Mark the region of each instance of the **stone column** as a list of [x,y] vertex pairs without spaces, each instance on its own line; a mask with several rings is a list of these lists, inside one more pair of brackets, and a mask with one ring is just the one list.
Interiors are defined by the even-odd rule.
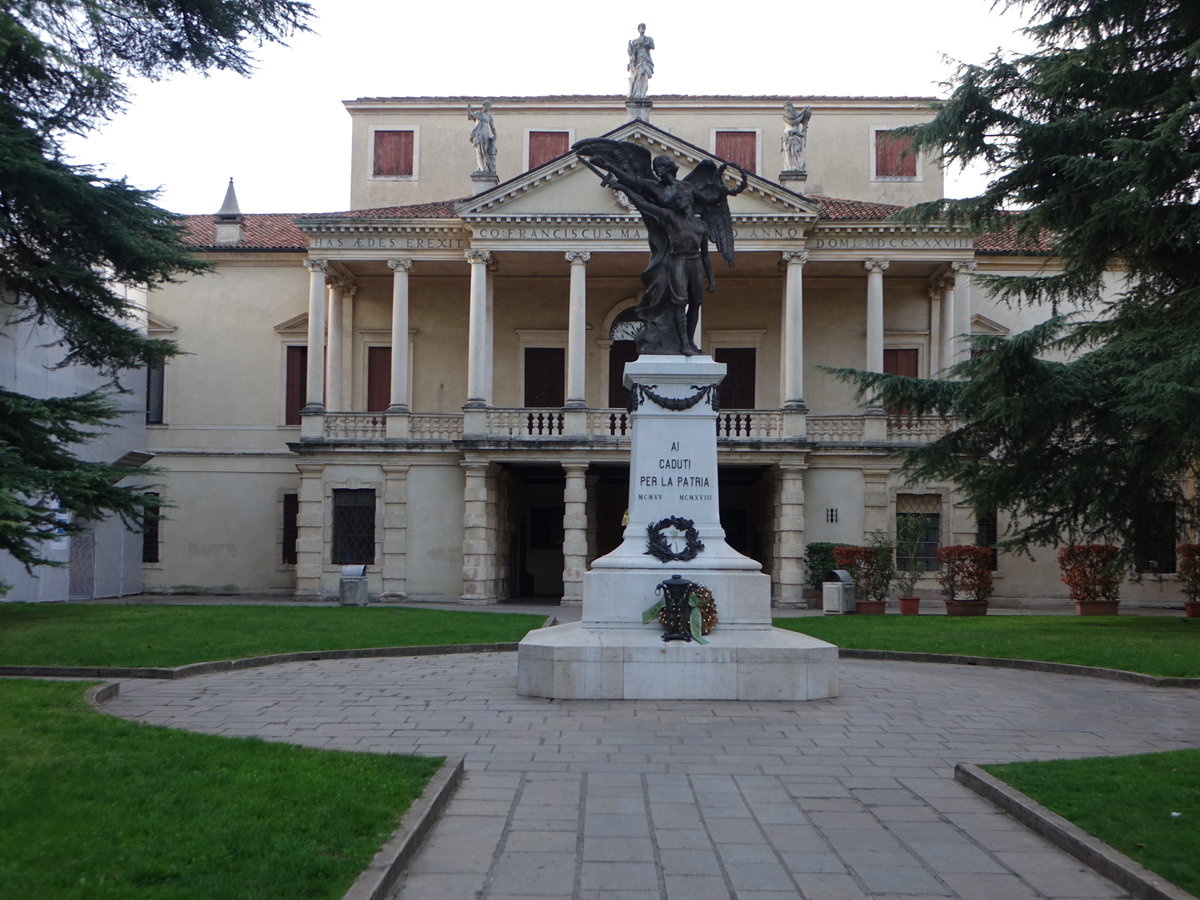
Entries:
[[325,357],[326,398],[328,408],[335,411],[344,411],[347,407],[343,400],[342,385],[343,302],[347,281],[344,277],[336,276],[327,280],[328,294],[327,338]]
[[470,460],[462,463],[465,473],[464,496],[463,589],[461,601],[465,605],[489,605],[498,602],[495,594],[496,570],[495,547],[489,506],[491,502],[489,462]]
[[864,260],[864,267],[868,273],[867,281],[866,357],[864,370],[872,372],[883,372],[884,306],[883,273],[889,266],[888,261],[876,259]]
[[310,293],[309,297],[306,395],[305,412],[321,412],[325,411],[324,352],[326,321],[326,274],[329,266],[325,259],[310,259],[303,262],[310,274]]
[[785,461],[777,464],[777,486],[774,527],[777,535],[774,564],[772,605],[778,607],[804,608],[805,604],[803,593],[806,581],[804,554],[805,543],[804,498],[803,476],[807,467],[805,463]]
[[570,251],[564,255],[570,266],[568,350],[566,407],[586,408],[585,389],[586,317],[586,266],[591,256],[590,252]]
[[490,260],[490,253],[480,250],[468,250],[465,255],[470,264],[469,344],[468,349],[468,388],[467,407],[481,408],[487,405],[487,384],[488,380],[487,363],[490,356],[487,345],[487,336],[489,332],[488,314],[488,280],[487,265]]
[[972,317],[972,286],[973,274],[977,267],[975,261],[950,263],[955,275],[954,281],[953,340],[954,353],[950,360],[955,363],[966,360],[970,355],[970,340]]
[[784,251],[781,256],[786,267],[783,327],[784,408],[806,410],[803,398],[803,285],[802,281],[803,267],[809,257],[806,250],[796,251]]
[[381,600],[402,600],[406,598],[407,550],[407,482],[410,466],[384,464],[382,470],[384,475],[383,500],[382,585]]
[[494,401],[494,298],[498,267],[498,263],[494,257],[490,257],[487,267],[486,334],[484,351],[484,375],[483,398],[486,406],[492,406]]
[[387,261],[393,272],[391,340],[391,360],[389,413],[405,413],[409,410],[409,277],[413,264],[411,259],[392,258]]
[[932,378],[941,370],[942,350],[942,338],[941,315],[944,287],[940,279],[930,283],[928,294],[930,301],[928,325],[929,331],[929,362],[928,371]]
[[[868,259],[863,262],[867,273],[866,357],[865,371],[883,372],[884,314],[883,272],[889,267],[889,261],[878,259]],[[864,439],[871,442],[886,441],[886,420],[883,409],[877,406],[869,406],[866,411],[866,418],[864,422]]]
[[322,577],[326,555],[323,533],[324,515],[324,486],[323,482],[324,464],[298,463],[297,467],[300,477],[298,496],[295,590],[295,599],[312,600],[322,599]]
[[564,495],[563,544],[564,567],[563,576],[564,591],[561,601],[563,605],[581,605],[583,593],[583,575],[586,570],[587,554],[587,486],[586,481],[587,463],[564,463],[563,467],[566,478]]

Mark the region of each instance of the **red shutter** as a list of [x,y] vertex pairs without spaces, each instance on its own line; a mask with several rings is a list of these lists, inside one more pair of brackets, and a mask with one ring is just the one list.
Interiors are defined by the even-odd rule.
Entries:
[[716,135],[715,148],[715,155],[727,161],[732,162],[751,173],[756,172],[756,140],[757,136],[756,132],[734,131],[718,131]]
[[529,408],[537,407],[546,408],[561,408],[565,403],[565,350],[561,348],[525,348],[524,360],[525,366],[524,407]]
[[916,349],[884,349],[883,369],[884,373],[914,378],[919,377],[918,366],[920,352]]
[[300,411],[306,402],[307,378],[307,346],[286,346],[285,402],[285,425],[300,425]]
[[915,153],[908,153],[912,144],[912,138],[898,136],[888,131],[875,131],[875,177],[916,177],[917,157]]
[[529,169],[532,169],[548,161],[564,154],[569,151],[569,132],[530,131],[529,136]]
[[714,361],[727,365],[727,373],[719,388],[720,404],[723,409],[755,409],[756,365],[756,348],[717,348],[713,354]]
[[391,347],[368,347],[366,407],[367,412],[383,412],[390,406]]
[[414,133],[410,131],[375,131],[374,136],[373,174],[377,176],[413,176]]

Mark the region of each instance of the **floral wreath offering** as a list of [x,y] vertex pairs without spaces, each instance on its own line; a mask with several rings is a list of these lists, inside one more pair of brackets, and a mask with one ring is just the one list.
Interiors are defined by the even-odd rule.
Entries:
[[687,596],[686,621],[680,621],[682,617],[669,608],[665,597],[643,611],[643,625],[648,623],[656,617],[665,631],[678,633],[687,630],[695,641],[701,644],[709,643],[701,636],[710,634],[718,623],[717,605],[711,589],[706,586],[694,583]]
[[[692,520],[682,517],[671,516],[647,526],[647,549],[644,554],[653,556],[665,564],[674,561],[690,561],[705,549]],[[671,544],[671,538],[683,538],[684,548],[676,553]]]

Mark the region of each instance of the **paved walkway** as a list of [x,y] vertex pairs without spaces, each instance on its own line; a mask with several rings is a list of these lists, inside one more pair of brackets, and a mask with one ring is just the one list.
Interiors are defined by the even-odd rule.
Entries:
[[449,900],[551,897],[611,900],[736,898],[750,900],[954,897],[972,900],[1123,897],[1124,892],[1013,822],[951,779],[954,763],[1143,752],[1200,745],[1200,691],[1146,688],[1095,679],[973,667],[842,660],[840,699],[803,703],[552,701],[517,696],[515,653],[296,663],[174,681],[127,681],[107,709],[127,718],[209,733],[256,736],[330,749],[466,756],[467,777],[393,895],[398,900]]

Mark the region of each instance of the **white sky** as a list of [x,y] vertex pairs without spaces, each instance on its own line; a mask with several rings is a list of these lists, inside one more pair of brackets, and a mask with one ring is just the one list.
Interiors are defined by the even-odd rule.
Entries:
[[[614,0],[594,4],[520,0],[513,2],[410,0],[315,0],[315,33],[293,37],[288,47],[269,46],[258,51],[259,68],[249,80],[226,73],[135,84],[129,109],[98,132],[68,145],[76,162],[93,164],[142,188],[161,187],[160,205],[185,214],[217,211],[229,177],[234,177],[242,212],[314,212],[347,209],[349,194],[350,119],[341,101],[370,96],[573,94],[621,94],[627,90],[626,45],[642,21],[656,44],[651,94],[770,94],[850,96],[945,96],[940,84],[953,70],[951,59],[981,64],[996,48],[1019,49],[1028,43],[1014,32],[1021,20],[992,8],[992,0],[864,0],[699,2],[668,4]],[[977,190],[979,177],[956,178],[949,172],[947,193],[960,196]]]

